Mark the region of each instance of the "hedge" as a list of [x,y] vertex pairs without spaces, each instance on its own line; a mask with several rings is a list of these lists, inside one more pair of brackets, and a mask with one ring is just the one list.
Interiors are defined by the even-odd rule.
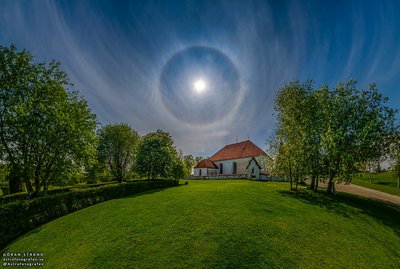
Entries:
[[178,180],[158,180],[156,181],[146,181],[127,183],[115,184],[85,189],[75,189],[67,192],[46,196],[40,197],[30,200],[17,201],[1,205],[0,206],[0,250],[14,239],[26,232],[32,229],[57,218],[86,207],[105,201],[116,198],[139,193],[155,189],[159,189],[178,185]]
[[116,181],[110,181],[106,182],[95,183],[85,184],[78,184],[73,187],[82,188],[90,188],[102,186],[111,184],[115,184],[119,182]]
[[[117,183],[117,181],[113,181],[109,182],[104,182],[100,183],[88,184],[77,185],[59,188],[48,190],[47,191],[47,195],[52,195],[71,191],[72,190],[79,188],[79,189],[83,189],[97,187]],[[22,192],[18,193],[7,195],[0,197],[0,204],[3,204],[17,201],[30,199],[29,194],[26,192]]]
[[25,192],[17,192],[19,193],[15,193],[3,196],[4,197],[0,197],[0,203],[3,204],[17,201],[21,200],[25,200],[29,199],[29,194]]

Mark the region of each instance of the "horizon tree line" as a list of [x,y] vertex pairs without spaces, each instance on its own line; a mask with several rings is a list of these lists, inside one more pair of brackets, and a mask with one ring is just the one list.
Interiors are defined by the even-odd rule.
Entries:
[[[183,178],[188,176],[194,164],[203,158],[186,155],[176,149],[171,135],[161,130],[141,136],[125,123],[110,124],[98,129],[96,115],[92,113],[85,99],[76,91],[58,62],[38,63],[32,54],[26,50],[18,51],[15,46],[6,47],[0,46],[0,169],[8,182],[11,193],[21,192],[23,184],[30,194],[39,195],[46,192],[50,184],[62,185],[72,181],[80,174],[86,181],[114,179],[121,183],[129,177],[156,178]],[[277,120],[276,133],[268,142],[274,161],[271,165],[272,171],[289,179],[292,190],[295,183],[295,190],[299,182],[305,178],[310,177],[312,189],[317,189],[319,180],[324,179],[328,180],[328,192],[334,194],[336,181],[349,182],[360,166],[373,162],[385,155],[390,155],[395,161],[394,169],[396,176],[400,179],[400,143],[399,126],[395,121],[395,111],[386,105],[387,100],[377,90],[373,83],[368,90],[360,90],[356,88],[356,81],[352,80],[345,83],[339,83],[333,90],[325,86],[320,89],[314,89],[310,81],[302,84],[297,81],[286,84],[278,91],[275,102]]]

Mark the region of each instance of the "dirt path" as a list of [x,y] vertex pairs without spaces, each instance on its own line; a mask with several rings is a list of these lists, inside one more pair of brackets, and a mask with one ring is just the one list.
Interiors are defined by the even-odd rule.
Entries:
[[[400,197],[395,195],[390,194],[376,190],[356,185],[352,184],[347,185],[343,183],[339,183],[341,184],[336,184],[336,191],[349,193],[372,199],[379,200],[384,202],[393,204],[399,206],[400,206]],[[325,183],[319,182],[319,187],[321,187],[326,188],[327,184]]]

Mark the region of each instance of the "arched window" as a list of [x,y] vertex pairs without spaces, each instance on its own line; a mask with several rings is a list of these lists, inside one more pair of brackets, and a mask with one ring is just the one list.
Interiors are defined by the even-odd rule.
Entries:
[[233,162],[233,167],[232,172],[233,174],[237,174],[237,163],[235,162]]
[[223,165],[221,162],[219,165],[219,174],[223,174]]

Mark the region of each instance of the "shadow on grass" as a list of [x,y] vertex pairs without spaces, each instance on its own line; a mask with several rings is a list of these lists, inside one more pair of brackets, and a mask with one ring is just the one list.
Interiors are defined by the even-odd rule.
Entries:
[[383,185],[390,185],[393,186],[391,185],[396,186],[390,182],[387,182],[379,181],[374,184]]
[[284,191],[278,191],[281,195],[295,199],[305,203],[317,206],[344,217],[349,218],[364,214],[368,215],[378,220],[378,221],[394,230],[397,235],[400,236],[400,222],[398,221],[400,218],[400,207],[395,205],[390,204],[345,193],[337,193],[335,197],[328,195],[325,193],[315,193],[309,190],[299,190],[298,192]]

